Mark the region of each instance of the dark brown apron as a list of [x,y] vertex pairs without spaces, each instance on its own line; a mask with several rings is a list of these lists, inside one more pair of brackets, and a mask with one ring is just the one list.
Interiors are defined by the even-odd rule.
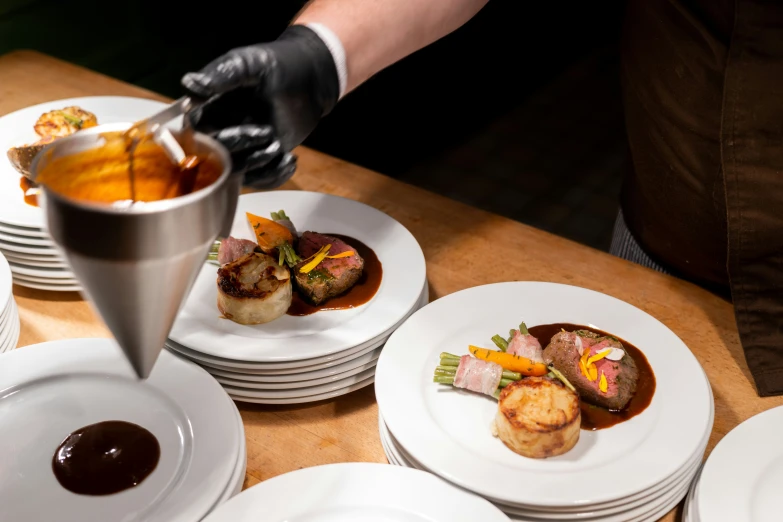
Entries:
[[628,228],[649,256],[675,274],[731,298],[746,359],[760,396],[783,395],[783,3],[739,0],[705,0],[693,1],[629,0],[623,41],[622,76],[628,138],[633,165],[625,180],[621,204]]

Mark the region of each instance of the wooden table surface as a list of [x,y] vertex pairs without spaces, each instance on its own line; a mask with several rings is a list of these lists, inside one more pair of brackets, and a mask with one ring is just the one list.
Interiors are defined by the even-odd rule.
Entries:
[[[731,304],[693,285],[488,212],[481,211],[309,149],[298,148],[299,170],[284,189],[299,189],[329,193],[364,202],[392,216],[410,230],[422,246],[426,258],[431,300],[465,288],[496,282],[526,280],[558,282],[588,288],[614,296],[648,312],[672,329],[690,348],[704,367],[714,391],[716,416],[707,452],[735,425],[764,410],[783,404],[783,398],[758,398],[740,346]],[[369,387],[345,396],[315,404],[284,406],[238,404],[245,424],[248,463],[245,487],[299,468],[338,462],[387,462],[379,440],[374,389]],[[34,52],[20,51],[0,56],[0,115],[45,101],[89,95],[125,95],[168,101],[159,95]],[[14,285],[21,321],[20,347],[45,341],[83,337],[109,337],[108,332],[79,294],[39,291]],[[675,510],[661,520],[680,520]]]

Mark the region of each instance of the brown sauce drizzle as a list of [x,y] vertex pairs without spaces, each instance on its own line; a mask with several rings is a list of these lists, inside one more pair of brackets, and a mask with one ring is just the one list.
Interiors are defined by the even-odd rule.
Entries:
[[22,175],[19,186],[22,191],[24,200],[26,204],[37,207],[38,205],[38,201],[37,194],[32,194],[28,195],[27,192],[28,190],[36,187],[35,183],[30,180],[26,177]]
[[358,307],[370,301],[377,292],[380,286],[383,272],[381,263],[374,251],[367,245],[353,238],[342,234],[326,234],[340,239],[355,249],[364,260],[364,266],[362,275],[354,286],[344,294],[333,298],[317,306],[308,303],[294,290],[291,307],[287,310],[287,315],[296,316],[306,316],[320,311],[331,310],[343,310]]
[[89,495],[110,495],[137,486],[151,474],[157,466],[160,456],[160,445],[152,433],[138,425],[121,421],[106,421],[84,427],[68,435],[55,452],[52,462],[53,472],[59,483],[66,489],[76,494]]
[[652,369],[643,352],[633,345],[615,335],[582,325],[565,323],[542,325],[527,328],[530,334],[538,339],[544,349],[548,345],[552,337],[562,329],[567,331],[586,330],[605,336],[612,336],[619,340],[626,352],[635,361],[639,374],[636,391],[624,410],[610,410],[581,401],[581,428],[585,430],[594,431],[611,427],[636,416],[643,412],[651,403],[656,387],[656,380]]

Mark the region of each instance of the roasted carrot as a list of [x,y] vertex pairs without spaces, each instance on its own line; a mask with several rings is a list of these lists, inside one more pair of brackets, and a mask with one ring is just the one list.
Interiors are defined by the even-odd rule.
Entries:
[[517,372],[526,376],[544,376],[549,372],[549,368],[543,363],[537,363],[527,358],[512,354],[478,347],[470,345],[469,348],[470,353],[476,357],[483,360],[496,363],[506,370]]
[[272,220],[249,213],[246,213],[247,218],[254,232],[258,244],[262,251],[269,254],[286,243],[290,245],[293,244],[293,236],[288,228]]

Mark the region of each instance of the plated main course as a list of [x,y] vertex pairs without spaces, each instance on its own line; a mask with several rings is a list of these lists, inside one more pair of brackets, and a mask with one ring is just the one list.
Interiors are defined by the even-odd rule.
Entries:
[[498,400],[498,409],[491,427],[493,434],[514,452],[529,458],[545,458],[565,454],[577,444],[582,429],[593,430],[607,428],[639,414],[650,404],[655,390],[655,377],[643,353],[634,346],[611,335],[589,327],[567,324],[543,325],[529,328],[522,322],[517,329],[510,330],[508,339],[496,334],[491,338],[497,350],[470,345],[466,355],[440,354],[440,363],[435,369],[433,382],[493,397]]
[[239,324],[250,325],[269,323],[284,315],[307,315],[319,310],[333,310],[357,307],[369,301],[378,290],[382,275],[382,266],[374,252],[360,241],[345,236],[308,231],[300,234],[289,217],[282,211],[271,213],[271,220],[248,212],[246,216],[256,241],[229,236],[213,246],[209,259],[219,266],[217,281],[217,307],[224,317]]

